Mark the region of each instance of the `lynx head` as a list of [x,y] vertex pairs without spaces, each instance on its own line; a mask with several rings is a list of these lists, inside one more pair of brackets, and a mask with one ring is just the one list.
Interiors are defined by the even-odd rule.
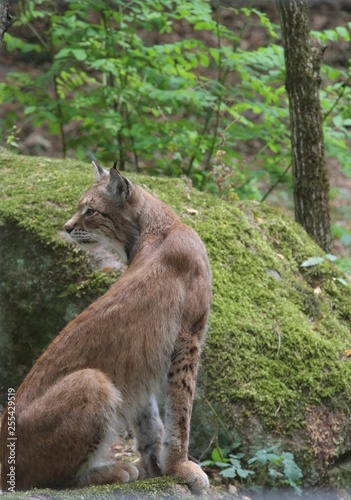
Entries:
[[101,245],[112,248],[117,251],[122,259],[128,260],[138,237],[138,230],[133,201],[135,186],[116,169],[116,163],[108,172],[100,166],[93,155],[91,155],[96,177],[96,183],[81,197],[76,214],[65,224],[65,228],[69,235],[78,243],[88,249]]

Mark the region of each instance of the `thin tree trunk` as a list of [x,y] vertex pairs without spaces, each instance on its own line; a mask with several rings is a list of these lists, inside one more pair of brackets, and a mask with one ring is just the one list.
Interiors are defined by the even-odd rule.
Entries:
[[292,165],[294,188],[295,218],[305,229],[308,233],[326,252],[330,251],[331,240],[329,202],[329,183],[324,154],[322,118],[319,94],[321,80],[320,71],[324,48],[310,37],[308,22],[308,5],[307,0],[276,0],[281,22],[286,70],[286,88],[289,99],[292,151]]
[[1,47],[4,35],[11,23],[11,17],[9,11],[9,0],[0,0],[0,47]]

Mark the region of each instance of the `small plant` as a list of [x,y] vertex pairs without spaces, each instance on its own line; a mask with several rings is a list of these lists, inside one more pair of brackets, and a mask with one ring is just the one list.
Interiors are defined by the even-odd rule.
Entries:
[[[329,260],[331,262],[335,262],[337,259],[337,257],[331,254],[326,254],[325,257],[311,257],[304,261],[300,266],[300,267],[304,268],[308,268],[320,265],[324,262]],[[349,286],[349,282],[345,279],[342,277],[338,277],[333,279],[339,282],[345,286]]]
[[266,449],[258,450],[252,458],[247,461],[248,465],[254,466],[259,474],[269,483],[271,481],[280,485],[290,485],[299,496],[302,492],[302,490],[298,485],[301,481],[303,474],[301,470],[295,462],[293,454],[289,452],[283,452],[279,453],[278,446],[272,446]]
[[[241,461],[244,457],[244,453],[240,453],[234,454],[229,453],[227,458],[225,450],[218,448],[214,448],[211,455],[212,460],[205,461],[200,465],[207,466],[215,466],[223,469],[220,473],[223,477],[228,478],[237,478],[246,479],[250,475],[254,474],[254,472],[249,470],[245,469]],[[239,441],[236,447],[239,447],[240,443]]]
[[224,449],[217,447],[212,450],[211,459],[200,463],[203,466],[215,467],[221,469],[220,473],[224,478],[231,479],[237,479],[243,482],[246,480],[245,485],[251,487],[280,487],[288,485],[299,495],[303,492],[299,486],[303,477],[303,473],[296,463],[293,454],[289,452],[279,451],[279,447],[275,445],[265,449],[258,450],[253,457],[248,459],[244,452],[239,452],[240,445],[240,441],[236,441],[231,447],[232,451],[237,450],[235,454],[228,452],[228,448]]
[[19,149],[18,129],[16,125],[13,125],[13,126],[9,133],[6,139],[6,145],[9,150],[15,153],[18,153]]

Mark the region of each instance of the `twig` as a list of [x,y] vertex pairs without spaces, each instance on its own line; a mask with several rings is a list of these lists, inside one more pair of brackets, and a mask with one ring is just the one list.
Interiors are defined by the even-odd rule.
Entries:
[[263,196],[261,200],[261,202],[264,202],[269,195],[284,178],[288,172],[292,165],[292,162],[290,162],[286,168],[283,173],[278,179],[268,190]]
[[207,403],[210,408],[212,412],[216,417],[218,422],[222,427],[225,432],[229,438],[231,438],[230,434],[228,431],[227,427],[224,423],[220,418],[215,410],[207,398],[204,395],[204,399],[206,403]]
[[60,100],[58,89],[57,80],[57,76],[55,75],[54,74],[53,78],[55,94],[56,101],[57,115],[58,120],[62,145],[62,148],[63,158],[66,158],[67,148],[65,135],[63,123],[63,112]]
[[331,107],[324,115],[322,119],[323,123],[326,119],[332,112],[338,104],[345,92],[346,88],[349,84],[351,81],[351,75],[349,75],[345,82],[342,85],[341,90],[337,98],[334,103]]

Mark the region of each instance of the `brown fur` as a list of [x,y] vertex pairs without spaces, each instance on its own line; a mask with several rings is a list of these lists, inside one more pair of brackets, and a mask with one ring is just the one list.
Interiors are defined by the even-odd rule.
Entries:
[[[66,229],[75,240],[90,247],[101,243],[118,250],[128,260],[129,268],[108,291],[66,326],[38,360],[16,393],[16,490],[37,487],[62,487],[135,480],[141,470],[144,475],[172,474],[182,478],[196,491],[208,486],[207,477],[198,465],[187,459],[191,411],[201,347],[205,334],[211,298],[211,276],[205,247],[194,230],[183,224],[170,208],[112,169],[109,174],[94,162],[99,180],[81,198],[77,212],[66,225]],[[106,460],[104,454],[119,432],[126,428],[133,429],[141,457],[139,470],[132,464]],[[2,419],[0,450],[2,490],[7,491],[8,457],[7,410]],[[156,398],[165,392],[165,430],[159,415]]]

